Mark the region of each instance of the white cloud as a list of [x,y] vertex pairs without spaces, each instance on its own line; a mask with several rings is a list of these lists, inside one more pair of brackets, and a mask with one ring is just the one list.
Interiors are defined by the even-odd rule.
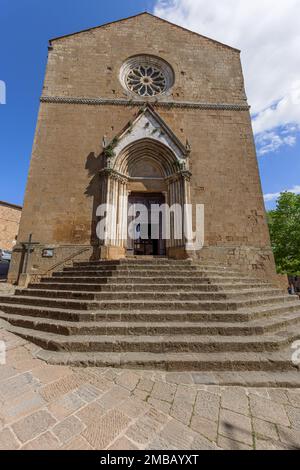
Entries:
[[[284,98],[280,99],[276,105],[270,106],[258,113],[253,119],[253,127],[255,134],[257,134],[279,126],[285,126],[290,123],[294,125],[294,128],[300,127],[300,81],[296,81],[291,84],[290,89],[287,89]],[[300,47],[300,40],[299,42],[299,49]]]
[[281,193],[286,191],[289,192],[296,194],[300,194],[300,185],[297,185],[290,189],[284,190],[281,191],[281,192],[265,194],[264,197],[265,202],[269,202],[277,200],[280,196]]
[[296,144],[296,135],[292,135],[294,131],[292,129],[289,133],[288,130],[290,128],[286,128],[279,132],[271,131],[267,131],[259,134],[256,138],[257,152],[260,157],[268,153],[277,152],[281,147],[286,145],[292,147]]
[[[300,8],[300,0],[253,0],[249,1],[241,0],[157,0],[154,13],[159,16],[207,36],[238,48],[242,50],[242,60],[249,103],[252,107],[254,132],[258,134],[267,132],[277,128],[277,134],[281,134],[281,125],[287,130],[293,123],[298,131],[300,127],[300,83],[299,79],[300,63],[300,30],[299,26]],[[289,145],[287,141],[282,144]]]

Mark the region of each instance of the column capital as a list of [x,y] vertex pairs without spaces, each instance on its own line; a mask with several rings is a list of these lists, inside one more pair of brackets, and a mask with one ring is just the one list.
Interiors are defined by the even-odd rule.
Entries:
[[99,171],[99,174],[105,176],[105,177],[113,179],[122,183],[123,184],[127,184],[128,180],[128,177],[125,175],[120,173],[113,169],[107,167]]

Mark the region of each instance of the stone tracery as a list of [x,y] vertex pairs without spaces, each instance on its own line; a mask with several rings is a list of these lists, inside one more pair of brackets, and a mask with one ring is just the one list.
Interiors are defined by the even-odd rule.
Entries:
[[120,80],[124,88],[131,93],[137,95],[144,97],[153,97],[167,92],[174,85],[174,73],[170,65],[162,59],[149,55],[142,55],[138,56],[135,56],[125,61],[120,70]]

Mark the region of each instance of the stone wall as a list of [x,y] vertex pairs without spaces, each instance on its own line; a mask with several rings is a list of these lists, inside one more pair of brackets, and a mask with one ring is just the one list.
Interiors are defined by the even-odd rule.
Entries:
[[[140,100],[132,100],[119,81],[119,70],[124,61],[135,54],[150,54],[159,56],[171,65],[175,74],[175,84],[169,93],[150,100],[155,110],[181,141],[190,143],[191,198],[192,202],[205,205],[205,256],[232,261],[263,276],[266,272],[275,274],[274,260],[271,252],[250,117],[245,94],[239,51],[145,14],[140,16],[52,41],[36,132],[20,229],[20,237],[26,239],[29,233],[43,246],[52,244],[60,251],[62,259],[69,257],[64,247],[95,246],[96,209],[99,203],[101,191],[99,173],[102,162],[102,140],[104,135],[108,142],[130,122],[145,103]],[[34,274],[42,273],[50,262],[38,255],[34,261]],[[15,253],[9,279],[16,280],[20,266],[20,254]]]
[[0,201],[0,249],[12,250],[15,243],[15,239],[18,233],[22,207]]

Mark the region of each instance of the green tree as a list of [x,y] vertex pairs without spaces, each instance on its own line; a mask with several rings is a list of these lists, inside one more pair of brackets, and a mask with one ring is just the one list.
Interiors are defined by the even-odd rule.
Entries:
[[280,195],[277,204],[276,209],[268,212],[268,220],[272,245],[278,272],[293,275],[300,275],[300,196],[289,192],[285,192]]

